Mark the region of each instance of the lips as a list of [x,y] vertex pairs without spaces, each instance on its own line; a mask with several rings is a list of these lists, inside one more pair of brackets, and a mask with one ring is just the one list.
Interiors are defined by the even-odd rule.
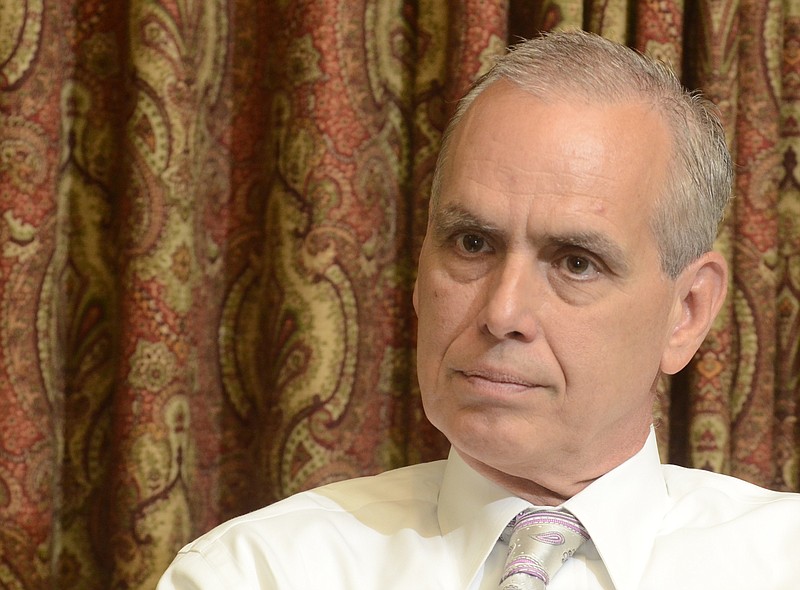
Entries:
[[501,385],[519,386],[525,388],[533,388],[539,385],[534,382],[511,373],[500,370],[486,369],[472,369],[470,370],[462,370],[456,371],[466,378],[472,380],[480,380],[488,382],[492,384]]

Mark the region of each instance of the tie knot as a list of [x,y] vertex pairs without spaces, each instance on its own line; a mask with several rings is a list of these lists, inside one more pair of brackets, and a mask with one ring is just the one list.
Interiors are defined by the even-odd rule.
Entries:
[[524,589],[544,589],[552,577],[561,566],[589,537],[587,531],[576,517],[564,510],[540,510],[528,509],[518,515],[505,531],[509,539],[509,552],[503,577],[501,581],[501,590]]

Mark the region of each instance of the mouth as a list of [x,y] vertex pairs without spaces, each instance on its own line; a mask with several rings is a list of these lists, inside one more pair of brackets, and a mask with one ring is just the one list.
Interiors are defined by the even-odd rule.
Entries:
[[540,385],[519,376],[509,373],[501,371],[478,369],[480,370],[462,370],[456,371],[469,381],[477,385],[482,385],[504,387],[515,389],[532,389],[540,386]]

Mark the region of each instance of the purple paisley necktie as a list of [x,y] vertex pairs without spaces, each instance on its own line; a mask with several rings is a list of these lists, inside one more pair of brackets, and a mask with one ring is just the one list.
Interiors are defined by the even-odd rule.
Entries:
[[544,590],[552,577],[561,566],[589,537],[587,531],[573,515],[563,510],[537,510],[529,509],[519,514],[506,530],[501,539],[506,540],[506,535],[510,535],[508,556],[499,590]]

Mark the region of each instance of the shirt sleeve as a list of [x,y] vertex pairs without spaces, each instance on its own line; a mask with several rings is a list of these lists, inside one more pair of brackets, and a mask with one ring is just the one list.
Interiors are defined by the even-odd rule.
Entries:
[[220,577],[215,569],[211,567],[203,555],[194,551],[189,551],[177,555],[158,583],[156,590],[207,590],[228,587],[228,583]]
[[223,563],[212,563],[213,559],[201,552],[189,549],[178,554],[161,578],[155,590],[225,590],[234,588],[242,590],[275,590],[280,587],[271,572],[263,568],[253,577],[243,576],[236,568],[234,562],[230,561]]

